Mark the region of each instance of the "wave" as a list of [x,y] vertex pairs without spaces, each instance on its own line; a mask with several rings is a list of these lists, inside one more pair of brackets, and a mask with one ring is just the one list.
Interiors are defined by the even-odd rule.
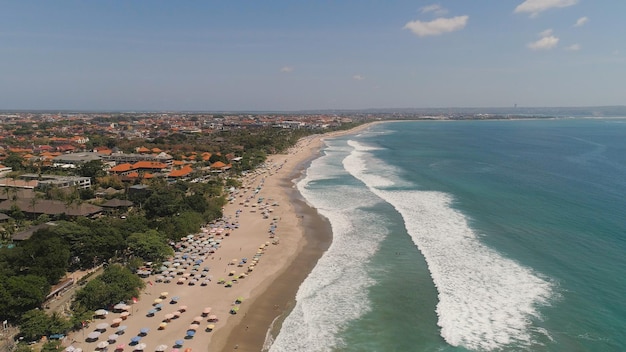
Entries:
[[[439,301],[436,309],[441,335],[448,344],[475,350],[497,350],[509,345],[528,346],[538,342],[533,340],[533,334],[541,330],[533,326],[533,321],[540,319],[539,306],[548,304],[552,294],[552,284],[540,275],[510,259],[506,258],[480,242],[463,214],[451,207],[453,198],[442,192],[411,190],[397,190],[397,182],[407,182],[393,179],[390,166],[380,169],[380,161],[373,163],[373,156],[368,152],[371,148],[351,140],[347,143],[354,149],[343,161],[344,168],[353,176],[365,184],[370,191],[393,206],[402,216],[406,229],[415,244],[425,258],[434,283],[437,289]],[[386,176],[381,176],[381,170],[385,172]]]
[[[283,323],[280,331],[269,348],[270,352],[287,351],[327,351],[343,345],[339,335],[349,322],[359,318],[371,308],[367,295],[367,290],[374,282],[367,273],[367,263],[377,250],[379,243],[386,237],[388,225],[382,216],[373,215],[360,207],[375,206],[381,200],[359,185],[350,185],[349,180],[355,181],[343,169],[341,161],[351,148],[341,153],[341,148],[335,148],[331,145],[325,155],[313,161],[304,178],[298,182],[297,187],[306,200],[328,219],[332,227],[333,241],[326,253],[321,257],[316,266],[302,284],[297,293],[295,306]],[[342,185],[331,188],[320,184],[332,179],[336,181],[343,176],[348,178]]]

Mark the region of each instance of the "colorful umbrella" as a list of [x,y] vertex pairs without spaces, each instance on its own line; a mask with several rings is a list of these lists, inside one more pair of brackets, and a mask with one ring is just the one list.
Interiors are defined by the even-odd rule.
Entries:
[[102,341],[98,343],[97,346],[99,349],[103,349],[109,346],[109,343],[105,341]]

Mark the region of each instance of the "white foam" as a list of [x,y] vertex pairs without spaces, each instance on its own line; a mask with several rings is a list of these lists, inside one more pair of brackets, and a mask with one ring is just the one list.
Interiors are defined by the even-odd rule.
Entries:
[[323,180],[347,175],[340,162],[350,149],[341,153],[329,153],[314,161],[306,176],[298,184],[298,188],[305,198],[323,215],[329,219],[333,233],[333,242],[299,289],[296,298],[296,306],[283,323],[280,331],[269,350],[273,352],[280,351],[327,351],[342,345],[338,335],[348,322],[358,318],[368,311],[370,305],[367,295],[367,288],[374,283],[366,271],[366,264],[387,234],[387,225],[382,217],[359,209],[360,206],[373,206],[381,200],[360,185],[345,185],[332,189],[325,187],[316,189],[315,184]]
[[551,284],[527,268],[501,255],[480,242],[463,215],[451,207],[452,198],[441,192],[384,190],[390,184],[395,184],[393,180],[383,180],[368,168],[373,157],[357,142],[348,141],[355,149],[343,162],[345,169],[368,186],[371,191],[392,205],[403,217],[407,231],[425,258],[438,293],[439,301],[437,306],[438,324],[441,328],[441,335],[449,344],[477,350],[496,350],[512,343],[526,345],[532,344],[532,321],[539,318],[538,306],[547,303],[551,295]]

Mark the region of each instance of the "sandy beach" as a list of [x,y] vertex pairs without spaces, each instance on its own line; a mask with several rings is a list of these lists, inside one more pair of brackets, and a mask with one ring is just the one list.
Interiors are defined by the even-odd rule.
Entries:
[[[153,275],[145,279],[146,288],[137,301],[125,310],[112,311],[96,319],[87,327],[69,336],[64,343],[86,351],[106,350],[111,351],[155,351],[162,349],[169,352],[176,348],[182,351],[261,351],[269,328],[275,320],[273,334],[294,305],[297,289],[330,244],[332,237],[329,224],[302,200],[293,182],[319,153],[325,138],[357,132],[371,125],[366,124],[351,130],[305,137],[285,154],[270,155],[264,166],[243,177],[243,187],[232,193],[233,199],[224,207],[224,221],[217,223],[191,238],[181,241],[179,250],[169,265],[172,278],[166,282]],[[99,330],[100,336],[93,339],[86,338],[97,330],[99,323],[108,327]],[[219,246],[213,254],[208,251],[209,244],[218,242]],[[125,326],[124,331],[118,331],[119,326]],[[194,275],[198,281],[191,285]]]

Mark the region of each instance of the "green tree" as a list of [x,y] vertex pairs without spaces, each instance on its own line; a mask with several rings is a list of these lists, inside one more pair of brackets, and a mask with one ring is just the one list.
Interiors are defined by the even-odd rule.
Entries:
[[71,324],[70,320],[64,317],[57,312],[53,312],[49,317],[48,334],[66,334],[71,328]]
[[8,167],[10,167],[15,171],[22,170],[24,161],[23,157],[19,154],[11,152],[3,161],[3,164]]
[[1,309],[0,311],[4,318],[14,321],[27,311],[33,309],[40,307],[46,296],[50,290],[50,286],[44,277],[32,275],[26,275],[24,276],[17,276],[5,277],[0,283],[0,295],[4,296],[0,304]]
[[138,296],[140,288],[143,288],[144,284],[142,280],[128,269],[120,265],[110,265],[104,270],[103,274],[87,283],[87,285],[76,293],[76,299],[74,305],[78,304],[89,310],[94,310],[124,301],[130,300],[133,297]]
[[50,340],[52,341],[47,341],[42,347],[41,351],[39,352],[59,352],[59,350],[62,350],[61,341],[59,340]]
[[34,233],[32,237],[21,245],[22,254],[21,261],[22,267],[26,268],[30,274],[41,276],[47,279],[49,284],[56,284],[60,278],[64,276],[67,270],[70,257],[70,249],[66,242],[57,236],[55,236],[47,229],[40,229]]
[[49,330],[50,320],[48,316],[44,311],[37,309],[33,309],[24,313],[19,322],[20,332],[26,340],[37,340],[44,336],[48,334]]
[[94,312],[86,308],[82,305],[77,303],[72,306],[72,314],[69,320],[69,325],[72,329],[76,330],[81,328],[83,323],[84,322],[92,318]]
[[169,256],[173,255],[173,250],[167,243],[166,238],[157,231],[155,230],[150,230],[143,233],[135,233],[130,235],[127,240],[128,248],[133,252],[135,256],[141,257],[144,261],[160,262],[164,261]]
[[33,352],[33,350],[30,346],[25,343],[18,343],[13,351],[14,352]]

